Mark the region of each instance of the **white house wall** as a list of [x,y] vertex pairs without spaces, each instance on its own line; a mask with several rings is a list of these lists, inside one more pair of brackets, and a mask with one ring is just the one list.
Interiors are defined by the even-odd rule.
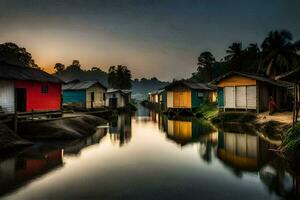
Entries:
[[4,111],[4,112],[9,113],[14,113],[15,109],[14,100],[14,83],[11,81],[5,81],[1,80],[0,83],[0,105]]
[[91,93],[94,92],[94,100],[93,107],[96,108],[102,107],[106,104],[105,103],[103,98],[105,91],[106,90],[98,85],[95,85],[87,89],[86,94],[86,108],[91,108]]
[[167,94],[167,107],[169,108],[173,108],[173,92],[172,91],[168,91]]
[[112,98],[113,98],[114,94],[116,99],[117,97],[117,107],[124,107],[125,105],[125,100],[123,96],[120,92],[115,92],[117,93],[107,93],[106,96],[105,105],[108,106],[109,106],[109,99]]

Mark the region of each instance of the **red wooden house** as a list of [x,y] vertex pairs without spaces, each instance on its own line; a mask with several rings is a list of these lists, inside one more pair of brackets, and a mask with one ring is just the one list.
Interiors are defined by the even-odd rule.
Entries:
[[9,64],[4,62],[0,62],[0,106],[4,112],[8,113],[19,112],[44,111],[52,111],[61,109],[61,89],[62,81],[59,79],[41,70],[33,68],[25,67]]

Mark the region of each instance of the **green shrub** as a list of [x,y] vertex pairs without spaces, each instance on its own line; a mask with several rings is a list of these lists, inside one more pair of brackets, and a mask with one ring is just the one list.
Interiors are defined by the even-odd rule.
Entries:
[[293,127],[289,128],[285,134],[284,135],[282,145],[283,150],[289,152],[294,152],[298,149],[300,148],[300,123],[297,123],[293,129]]
[[207,103],[208,104],[203,104],[196,109],[194,113],[196,117],[201,118],[209,119],[215,117],[217,115],[218,111],[217,107],[214,105],[209,104]]

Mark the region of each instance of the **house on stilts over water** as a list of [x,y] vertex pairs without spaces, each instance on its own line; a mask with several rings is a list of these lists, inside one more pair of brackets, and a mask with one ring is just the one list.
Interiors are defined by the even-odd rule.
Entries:
[[105,94],[107,89],[104,85],[97,81],[83,81],[75,80],[67,83],[63,85],[63,105],[81,109],[89,109],[100,108],[105,106]]
[[47,111],[54,111],[61,110],[61,89],[62,81],[54,76],[51,75],[39,69],[21,66],[6,63],[2,61],[0,64],[0,106],[5,113],[10,114],[17,112]]
[[121,89],[108,89],[106,93],[105,107],[106,106],[112,108],[123,108],[127,106],[131,101],[131,90]]
[[176,112],[182,110],[191,111],[206,102],[214,102],[216,98],[215,97],[215,90],[202,83],[198,83],[190,81],[185,80],[181,80],[179,81],[175,81],[167,86],[165,87],[167,104],[167,110],[172,110]]
[[213,83],[217,85],[218,107],[221,111],[250,111],[263,112],[269,109],[268,103],[271,97],[272,97],[279,109],[283,109],[287,107],[287,89],[289,85],[285,83],[281,82],[261,76],[247,73],[235,72],[229,72],[215,79]]

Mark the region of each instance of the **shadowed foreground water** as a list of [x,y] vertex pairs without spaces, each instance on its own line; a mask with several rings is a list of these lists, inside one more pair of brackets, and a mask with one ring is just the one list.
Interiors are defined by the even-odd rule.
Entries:
[[38,144],[25,150],[14,157],[7,158],[0,160],[0,196],[5,199],[145,199],[275,199],[297,199],[297,190],[299,194],[299,173],[287,163],[275,156],[268,150],[272,146],[255,135],[235,126],[217,130],[207,122],[194,119],[172,120],[160,115],[144,110],[134,117],[126,116],[119,116],[117,120],[110,123],[109,128],[101,128],[92,136],[83,140],[74,141],[64,144]]

